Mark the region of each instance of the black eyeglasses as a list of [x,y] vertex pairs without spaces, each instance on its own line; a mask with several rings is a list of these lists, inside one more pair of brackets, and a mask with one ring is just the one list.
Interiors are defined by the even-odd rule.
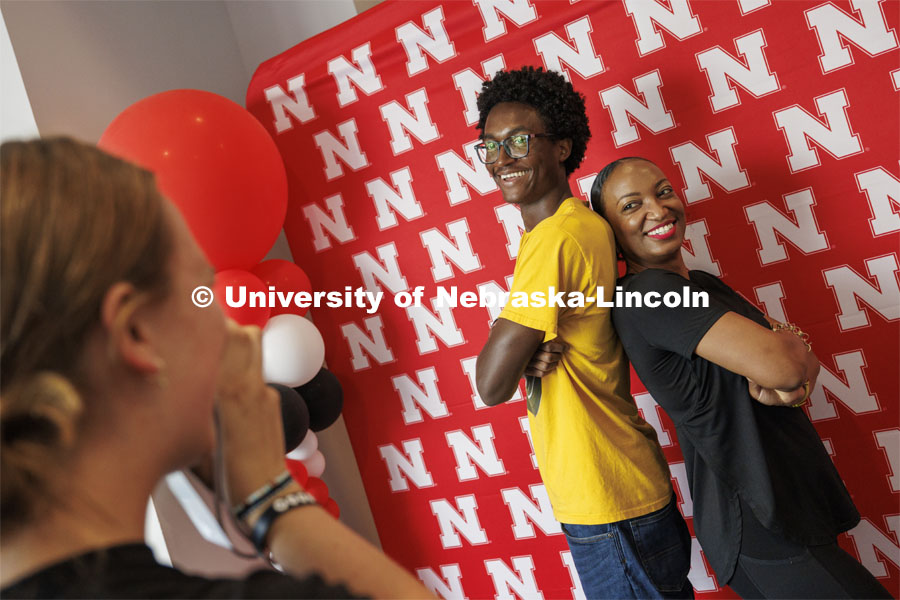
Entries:
[[537,133],[535,134],[518,134],[512,135],[501,141],[487,140],[479,143],[474,146],[481,162],[485,164],[491,164],[495,162],[499,159],[501,146],[504,148],[508,156],[513,159],[523,158],[528,155],[530,148],[530,139],[544,137],[551,138],[556,137],[555,134],[543,133]]

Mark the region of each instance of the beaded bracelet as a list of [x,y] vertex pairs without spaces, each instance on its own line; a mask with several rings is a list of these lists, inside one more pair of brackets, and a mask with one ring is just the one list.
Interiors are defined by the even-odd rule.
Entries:
[[273,523],[281,515],[295,508],[317,504],[315,498],[307,492],[299,491],[275,498],[255,523],[251,533],[250,538],[255,548],[262,556],[265,552],[266,546],[266,538]]
[[806,346],[808,352],[811,352],[811,344],[809,341],[809,335],[801,330],[795,325],[791,323],[785,323],[777,322],[772,325],[772,331],[777,332],[783,330],[797,335]]
[[292,478],[289,472],[286,470],[272,481],[268,483],[251,494],[247,498],[242,504],[234,508],[233,512],[236,518],[242,519],[279,491],[285,487],[291,482]]

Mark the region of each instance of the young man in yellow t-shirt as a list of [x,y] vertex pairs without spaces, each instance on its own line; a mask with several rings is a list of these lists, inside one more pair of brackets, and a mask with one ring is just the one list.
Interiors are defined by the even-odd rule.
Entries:
[[[520,207],[526,231],[521,240],[510,297],[479,356],[476,371],[477,388],[485,404],[494,405],[510,400],[523,374],[527,374],[527,408],[535,456],[556,517],[561,523],[587,598],[677,598],[694,597],[687,575],[690,565],[690,535],[674,501],[668,469],[654,430],[640,417],[629,390],[628,363],[612,325],[610,308],[600,305],[611,300],[617,275],[613,235],[607,223],[573,196],[567,178],[581,164],[590,135],[583,98],[560,74],[527,67],[515,71],[499,72],[484,85],[478,103],[482,135],[477,152],[501,190],[504,200]],[[529,361],[546,358],[541,352],[562,352],[558,366],[543,378],[528,376]],[[603,298],[595,298],[601,285]]]

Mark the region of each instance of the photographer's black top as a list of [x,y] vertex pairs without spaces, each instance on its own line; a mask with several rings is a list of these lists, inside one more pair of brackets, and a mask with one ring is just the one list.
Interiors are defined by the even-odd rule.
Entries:
[[243,579],[209,579],[185,574],[175,569],[157,564],[149,547],[142,544],[129,544],[88,553],[53,565],[0,590],[0,596],[7,598],[232,598],[356,598],[343,586],[328,585],[317,574],[298,579],[272,571],[258,571]]

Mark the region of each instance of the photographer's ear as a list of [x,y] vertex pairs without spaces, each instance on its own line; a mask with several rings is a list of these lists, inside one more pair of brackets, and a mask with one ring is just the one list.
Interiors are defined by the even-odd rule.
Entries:
[[125,365],[144,375],[158,374],[163,368],[164,361],[153,344],[149,321],[146,317],[147,299],[146,294],[136,289],[131,283],[119,282],[110,287],[104,297],[101,306],[101,325],[108,337],[108,349],[110,361],[114,363],[120,361]]

